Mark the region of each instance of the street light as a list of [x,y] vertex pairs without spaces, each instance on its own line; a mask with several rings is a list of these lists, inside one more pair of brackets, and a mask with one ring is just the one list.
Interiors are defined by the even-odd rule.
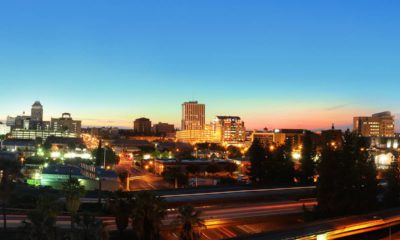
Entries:
[[106,143],[104,149],[104,151],[103,158],[104,156],[103,161],[103,169],[107,168],[106,167],[105,164],[106,166],[106,148],[108,145],[108,143]]

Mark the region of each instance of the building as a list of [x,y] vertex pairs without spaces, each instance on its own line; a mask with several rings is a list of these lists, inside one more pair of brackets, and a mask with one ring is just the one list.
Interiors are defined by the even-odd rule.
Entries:
[[14,128],[16,123],[16,119],[15,117],[7,116],[6,125],[10,127]]
[[79,136],[76,133],[66,132],[47,130],[39,130],[19,129],[15,129],[11,131],[11,135],[10,138],[15,139],[34,139],[32,140],[40,139],[44,142],[49,136],[62,137],[70,137],[74,138]]
[[36,152],[36,144],[34,140],[26,139],[7,139],[2,142],[1,147],[4,150],[8,152],[13,152],[20,153],[22,156],[27,157],[34,156]]
[[354,117],[353,122],[353,131],[359,135],[365,137],[395,137],[395,120],[393,116],[389,110],[385,112],[377,113],[370,116],[363,117],[365,116]]
[[332,125],[332,128],[328,130],[322,130],[321,133],[321,142],[323,146],[327,146],[328,145],[333,146],[342,147],[342,146],[344,142],[343,138],[343,134],[342,130],[338,129],[335,129],[334,125]]
[[300,129],[275,129],[272,131],[264,131],[260,132],[254,131],[251,136],[251,140],[252,142],[256,139],[262,144],[265,146],[271,145],[272,144],[281,145],[285,144],[286,141],[290,141],[293,147],[295,148],[301,145],[303,142],[304,135],[307,131],[308,130]]
[[0,137],[1,135],[5,135],[9,133],[10,133],[11,129],[11,127],[6,125],[7,124],[5,124],[1,122],[0,123]]
[[32,104],[31,113],[31,121],[38,122],[42,122],[43,120],[43,107],[39,101],[35,101],[33,105]]
[[176,132],[173,124],[171,124],[159,122],[159,123],[153,125],[153,132],[157,135],[167,136],[168,134]]
[[63,113],[61,118],[51,118],[51,129],[54,131],[58,132],[71,133],[75,134],[76,137],[80,136],[81,132],[81,121],[79,120],[73,120],[70,113]]
[[150,119],[142,117],[143,118],[139,118],[134,121],[134,132],[138,134],[144,134],[146,135],[151,134],[151,128],[152,130],[151,124],[152,126]]
[[207,124],[204,129],[183,130],[179,131],[176,132],[176,140],[180,142],[184,142],[193,144],[198,143],[202,143],[206,142],[213,143],[220,143],[221,139],[220,132],[214,130],[213,126],[209,124]]
[[189,101],[191,102],[186,102],[182,104],[182,115],[181,130],[203,130],[205,127],[205,104],[200,104],[196,101]]
[[246,130],[244,124],[244,122],[237,116],[217,116],[213,123],[212,122],[213,129],[220,138],[219,142],[229,145],[234,144],[240,144],[245,142],[246,138]]

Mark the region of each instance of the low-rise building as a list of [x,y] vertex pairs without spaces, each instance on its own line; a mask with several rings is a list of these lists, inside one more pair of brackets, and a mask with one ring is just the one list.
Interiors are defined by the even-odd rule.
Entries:
[[36,152],[36,144],[34,140],[26,139],[7,139],[2,142],[2,149],[8,152],[13,152],[18,153],[25,157],[27,157],[34,156]]
[[32,140],[40,139],[44,142],[49,136],[61,137],[76,138],[78,135],[75,133],[58,131],[48,130],[39,130],[19,129],[12,129],[10,138],[19,139],[34,139]]

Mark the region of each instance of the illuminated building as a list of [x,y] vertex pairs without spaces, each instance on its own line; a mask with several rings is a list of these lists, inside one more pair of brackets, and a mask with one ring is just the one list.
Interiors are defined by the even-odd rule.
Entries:
[[304,133],[308,130],[300,129],[276,129],[272,131],[264,131],[260,132],[254,131],[251,136],[251,141],[253,142],[256,138],[263,146],[267,146],[271,144],[283,145],[287,141],[289,140],[292,144],[293,148],[294,147],[301,145],[303,141]]
[[74,120],[71,118],[71,114],[67,113],[63,113],[61,118],[51,118],[51,129],[58,132],[72,133],[76,135],[77,136],[79,136],[81,132],[81,121],[79,120]]
[[203,130],[205,127],[205,106],[204,104],[200,104],[196,101],[189,101],[191,102],[186,102],[182,104],[182,117],[181,130]]
[[338,129],[335,129],[334,125],[332,125],[332,128],[328,130],[322,130],[321,132],[321,136],[322,144],[326,146],[329,145],[333,145],[340,148],[343,144],[343,134],[342,130]]
[[215,143],[220,143],[221,139],[220,133],[219,131],[215,131],[212,126],[207,124],[204,129],[200,130],[185,130],[177,131],[176,134],[176,140],[182,142],[193,143],[191,144],[198,143],[202,143],[206,142]]
[[212,122],[213,130],[217,132],[216,135],[220,137],[219,143],[220,142],[228,145],[233,144],[239,144],[245,142],[246,138],[246,130],[244,124],[244,122],[239,118],[241,117],[233,116],[217,116],[213,123]]
[[36,145],[34,140],[28,139],[7,139],[2,142],[2,149],[3,149],[8,152],[13,152],[20,153],[24,156],[27,157],[34,156],[36,151]]
[[17,139],[32,139],[34,140],[39,138],[43,141],[45,141],[49,136],[64,137],[73,137],[73,138],[77,137],[77,133],[64,132],[48,130],[39,130],[19,129],[15,129],[11,131],[11,135],[10,138]]
[[394,124],[395,122],[394,118],[389,111],[374,114],[370,117],[354,117],[353,122],[353,131],[361,136],[366,137],[394,137],[395,133],[395,128]]
[[139,134],[143,134],[147,135],[151,133],[151,121],[147,118],[141,117],[143,118],[139,118],[134,121],[134,132]]

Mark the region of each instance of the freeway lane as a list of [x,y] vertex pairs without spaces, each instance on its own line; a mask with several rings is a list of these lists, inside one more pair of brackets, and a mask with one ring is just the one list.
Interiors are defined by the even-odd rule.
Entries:
[[353,237],[350,239],[366,239],[362,236],[368,236],[369,233],[395,226],[400,226],[400,208],[395,209],[389,209],[369,214],[352,216],[348,217],[333,219],[298,225],[293,228],[282,231],[269,232],[255,235],[239,237],[235,239],[251,239],[255,240],[260,239],[300,239],[304,240],[319,239],[331,239],[348,238]]
[[[302,211],[303,204],[308,207],[313,206],[316,202],[312,200],[303,200],[305,201],[293,202],[285,202],[262,204],[248,204],[223,208],[219,207],[207,207],[203,209],[203,213],[201,217],[204,219],[208,228],[214,228],[232,224],[235,222],[242,222],[247,220],[245,219],[253,219],[276,215],[280,215],[303,212]],[[7,215],[8,226],[11,228],[22,226],[21,222],[27,219],[26,215],[14,215]],[[170,212],[163,221],[164,228],[170,229],[175,227],[174,223],[177,217],[176,212]],[[103,220],[107,226],[107,230],[116,230],[116,226],[114,222],[114,217],[103,216],[98,218]],[[64,228],[65,227],[69,227],[69,216],[61,216],[57,218],[57,226]],[[2,220],[0,220],[0,224],[2,224]]]

